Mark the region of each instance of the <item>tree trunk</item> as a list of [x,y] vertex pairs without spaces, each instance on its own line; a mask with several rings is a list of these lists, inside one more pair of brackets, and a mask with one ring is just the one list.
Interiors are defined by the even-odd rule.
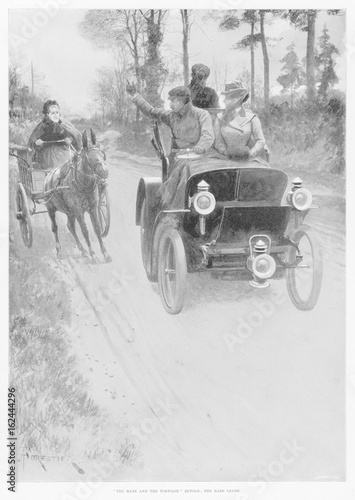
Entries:
[[270,80],[269,71],[270,71],[269,66],[269,58],[267,48],[265,33],[264,28],[264,24],[265,12],[262,10],[260,10],[260,23],[261,41],[263,57],[264,73],[264,106],[267,113],[269,109]]
[[183,47],[183,66],[184,84],[186,87],[189,83],[190,76],[189,65],[189,61],[188,44],[190,36],[190,27],[188,9],[181,9],[180,11],[182,20],[183,30],[183,39],[182,43]]
[[[134,49],[134,62],[136,81],[137,89],[138,93],[141,93],[141,83],[140,70],[139,61],[138,48],[137,44],[135,44]],[[140,126],[139,122],[140,118],[140,112],[138,108],[136,108],[136,115],[135,119],[136,131],[138,134],[140,131]]]
[[254,32],[255,24],[253,21],[251,24],[251,44],[250,48],[251,54],[251,80],[250,97],[251,107],[253,110],[255,98],[255,67],[254,46]]
[[316,91],[315,84],[315,28],[316,12],[312,11],[307,11],[307,45],[306,62],[307,84],[307,98],[310,103],[314,102],[315,98]]
[[161,106],[162,102],[159,95],[159,90],[162,77],[165,71],[163,65],[163,63],[160,52],[160,48],[163,38],[163,32],[161,27],[162,11],[155,12],[154,9],[150,9],[149,14],[146,18],[147,22],[147,60],[145,70],[146,94],[148,102],[154,106]]

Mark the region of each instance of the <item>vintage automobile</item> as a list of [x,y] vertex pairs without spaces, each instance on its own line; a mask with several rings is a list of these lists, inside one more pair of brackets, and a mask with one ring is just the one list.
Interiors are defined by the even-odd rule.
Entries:
[[163,206],[158,193],[162,183],[167,180],[169,165],[168,148],[162,132],[162,125],[154,122],[152,142],[162,162],[162,177],[141,177],[138,188],[136,203],[136,223],[141,229],[141,247],[143,263],[148,279],[158,283],[162,304],[169,314],[178,314],[183,308],[187,284],[187,273],[209,272],[239,280],[248,280],[252,287],[261,288],[269,286],[269,280],[286,278],[287,288],[291,301],[300,310],[311,310],[316,304],[321,290],[322,274],[322,262],[320,249],[313,229],[303,221],[312,208],[312,196],[309,190],[303,187],[301,179],[294,179],[290,187],[286,173],[257,161],[236,162],[231,160],[199,157],[187,149],[177,156],[186,159],[188,172],[178,186],[181,196],[180,206],[169,207]]

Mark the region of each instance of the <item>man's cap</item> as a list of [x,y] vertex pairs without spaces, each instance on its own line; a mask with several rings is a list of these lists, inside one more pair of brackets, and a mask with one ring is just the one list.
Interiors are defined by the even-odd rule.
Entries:
[[191,93],[189,88],[184,86],[178,86],[180,87],[176,87],[171,90],[170,90],[168,94],[170,98],[173,97],[191,97]]
[[196,63],[198,64],[194,64],[191,69],[192,75],[193,76],[197,76],[207,77],[210,75],[210,71],[209,67],[201,63]]

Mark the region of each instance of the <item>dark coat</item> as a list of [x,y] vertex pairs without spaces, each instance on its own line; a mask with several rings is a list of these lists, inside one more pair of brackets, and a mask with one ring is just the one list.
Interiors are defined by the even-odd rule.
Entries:
[[80,132],[71,124],[69,120],[63,118],[57,123],[52,122],[48,117],[45,117],[34,129],[28,141],[28,147],[34,151],[34,158],[32,158],[38,162],[40,168],[45,169],[53,169],[65,163],[69,158],[71,153],[67,145],[63,143],[53,144],[45,144],[41,146],[37,146],[35,143],[38,139],[42,139],[44,141],[59,141],[69,137],[71,138],[73,147],[78,151],[82,148],[82,141]]

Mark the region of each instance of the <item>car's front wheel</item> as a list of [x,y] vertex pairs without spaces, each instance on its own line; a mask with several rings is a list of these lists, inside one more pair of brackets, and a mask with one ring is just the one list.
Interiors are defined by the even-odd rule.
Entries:
[[167,312],[171,314],[178,314],[183,308],[186,291],[187,277],[187,265],[185,249],[180,233],[175,229],[168,229],[162,236],[159,247],[158,262],[158,283],[160,296],[164,307]]
[[[318,300],[320,294],[322,281],[322,259],[320,246],[312,229],[306,225],[301,225],[295,232],[291,238],[298,246],[299,254],[303,257],[298,267],[294,268],[288,268],[286,278],[288,292],[292,302],[298,309],[306,311],[314,308]],[[289,258],[290,263],[296,258],[296,249],[292,248]]]

